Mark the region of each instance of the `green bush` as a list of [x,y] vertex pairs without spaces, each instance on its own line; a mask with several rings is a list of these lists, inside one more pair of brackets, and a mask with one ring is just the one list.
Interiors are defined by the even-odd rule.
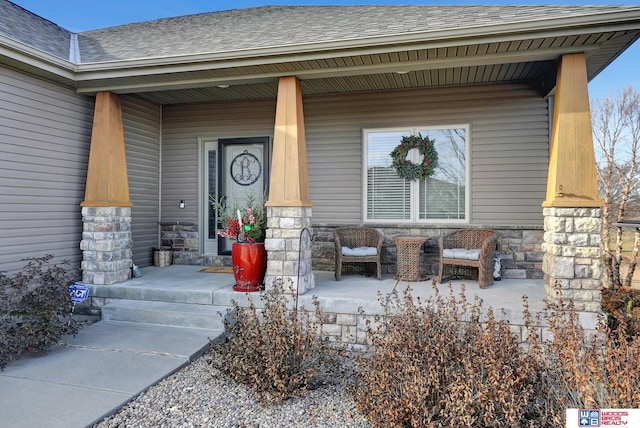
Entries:
[[248,307],[240,307],[237,302],[233,302],[234,309],[225,320],[225,338],[213,346],[213,357],[210,364],[231,378],[248,386],[258,394],[258,399],[263,403],[278,402],[294,395],[302,395],[308,390],[329,382],[336,377],[335,373],[340,369],[340,356],[344,348],[323,337],[322,315],[318,301],[314,299],[315,310],[311,313],[303,308],[298,309],[294,298],[283,293],[282,282],[271,291],[260,293],[264,308],[259,310],[251,299]]
[[78,327],[72,316],[73,305],[67,287],[77,279],[77,272],[51,263],[52,254],[39,258],[29,258],[25,267],[10,278],[5,272],[0,272],[0,369],[4,369],[8,364],[26,352],[43,352],[50,346],[57,343],[62,336],[77,333]]

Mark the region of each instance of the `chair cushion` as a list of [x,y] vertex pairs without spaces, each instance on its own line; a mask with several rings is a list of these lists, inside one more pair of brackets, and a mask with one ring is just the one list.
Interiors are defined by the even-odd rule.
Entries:
[[342,255],[347,256],[373,256],[377,255],[377,247],[359,247],[353,248],[342,246],[341,249]]
[[443,249],[443,257],[448,258],[460,259],[473,260],[479,260],[480,253],[480,249],[472,249],[468,250],[463,248],[456,248],[452,249]]

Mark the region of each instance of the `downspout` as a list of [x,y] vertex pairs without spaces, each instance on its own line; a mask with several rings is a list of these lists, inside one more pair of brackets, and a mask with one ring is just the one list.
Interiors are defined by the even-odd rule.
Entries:
[[159,124],[158,122],[159,130],[158,153],[158,163],[159,161],[158,170],[158,219],[157,240],[158,248],[162,247],[162,233],[160,224],[162,219],[162,183],[163,161],[163,116],[163,107],[161,104],[159,107]]

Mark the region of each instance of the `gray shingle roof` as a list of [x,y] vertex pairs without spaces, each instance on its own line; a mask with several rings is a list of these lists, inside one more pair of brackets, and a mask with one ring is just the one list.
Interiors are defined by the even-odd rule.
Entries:
[[[544,19],[577,17],[638,8],[630,6],[467,5],[463,6],[271,6],[206,13],[161,19],[78,33],[80,57],[82,63],[229,52],[322,42],[327,43],[406,33],[444,30],[505,24],[515,24]],[[72,33],[6,0],[0,0],[0,35],[19,41],[62,58],[68,59]]]
[[495,5],[477,6],[271,6],[206,13],[163,19],[79,33],[82,63],[93,62],[235,51],[322,42],[331,42],[404,33],[453,29],[463,27],[505,24],[553,18],[574,17],[626,9],[623,7],[571,6],[539,6],[525,5],[511,6]]
[[6,0],[0,0],[0,34],[9,38],[20,42],[63,59],[68,60],[69,56],[71,32],[16,5]]

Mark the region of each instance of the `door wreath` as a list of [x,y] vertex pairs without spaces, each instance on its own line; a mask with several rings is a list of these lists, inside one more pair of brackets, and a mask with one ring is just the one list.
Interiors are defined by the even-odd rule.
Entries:
[[[438,155],[435,149],[435,140],[430,140],[427,135],[424,138],[419,134],[410,136],[403,136],[400,144],[391,152],[392,166],[400,177],[410,181],[415,180],[425,179],[433,174],[438,164]],[[418,164],[412,162],[406,159],[408,153],[412,148],[417,148],[422,156],[422,161]]]

